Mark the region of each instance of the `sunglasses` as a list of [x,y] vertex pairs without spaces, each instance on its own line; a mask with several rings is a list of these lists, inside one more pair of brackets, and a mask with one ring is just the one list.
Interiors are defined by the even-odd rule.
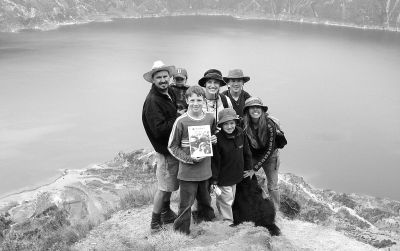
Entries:
[[176,77],[175,80],[178,81],[182,81],[186,79],[180,77]]

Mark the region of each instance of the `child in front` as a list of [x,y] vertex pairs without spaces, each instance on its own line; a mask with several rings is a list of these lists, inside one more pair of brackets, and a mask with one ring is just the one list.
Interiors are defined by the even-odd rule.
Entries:
[[[202,107],[204,102],[205,94],[204,90],[199,86],[190,86],[185,95],[188,106],[188,111],[175,120],[169,140],[168,149],[173,156],[179,160],[179,166],[178,177],[180,189],[180,199],[178,217],[175,221],[173,226],[174,230],[188,234],[190,233],[191,215],[191,207],[196,199],[198,204],[196,214],[201,216],[202,220],[209,221],[216,217],[211,206],[211,199],[209,191],[209,180],[212,176],[211,165],[211,157],[191,157],[190,152],[188,126],[195,126],[209,125],[212,134],[216,129],[215,120],[213,114],[203,112]],[[216,135],[211,135],[211,142],[216,144]]]
[[232,226],[233,222],[232,204],[233,204],[235,198],[236,188],[236,184],[242,180],[244,171],[252,168],[252,161],[251,152],[247,141],[247,137],[243,134],[243,130],[237,126],[238,120],[238,116],[233,108],[226,108],[219,112],[218,116],[220,120],[218,122],[219,127],[222,127],[222,130],[216,134],[217,138],[217,142],[212,160],[212,169],[213,175],[211,181],[212,185],[217,185],[221,192],[222,193],[216,195],[216,204],[219,212],[226,223]]

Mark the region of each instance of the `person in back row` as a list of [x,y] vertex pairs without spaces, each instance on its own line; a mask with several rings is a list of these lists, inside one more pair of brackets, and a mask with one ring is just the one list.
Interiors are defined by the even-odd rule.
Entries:
[[187,110],[188,104],[187,106],[185,95],[186,91],[189,87],[187,84],[188,75],[186,69],[182,68],[176,68],[176,70],[174,74],[173,75],[173,81],[171,85],[170,86],[171,89],[174,93],[176,97],[177,107],[178,111],[183,114]]
[[246,76],[244,76],[243,71],[240,69],[234,69],[229,71],[228,76],[223,78],[224,80],[228,85],[229,89],[223,92],[222,94],[226,95],[230,100],[232,104],[234,109],[238,115],[240,119],[243,118],[243,111],[244,105],[246,100],[252,96],[247,92],[243,90],[243,85],[250,80],[250,77]]
[[204,112],[212,113],[218,122],[218,113],[225,108],[232,108],[232,104],[230,100],[224,95],[219,93],[221,85],[225,87],[226,83],[223,79],[222,75],[220,71],[216,69],[208,69],[204,74],[204,76],[197,82],[200,86],[205,88],[205,104],[203,107]]

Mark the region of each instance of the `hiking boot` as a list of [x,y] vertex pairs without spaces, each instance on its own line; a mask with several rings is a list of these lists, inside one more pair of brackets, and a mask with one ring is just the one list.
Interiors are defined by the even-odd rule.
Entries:
[[177,217],[176,213],[171,210],[170,205],[170,201],[165,201],[163,204],[163,206],[161,212],[161,223],[164,224],[169,224],[174,222]]
[[200,216],[199,212],[197,211],[192,211],[191,214],[192,214],[193,222],[196,224],[198,224],[202,222],[203,220]]
[[177,217],[177,215],[170,209],[166,210],[168,211],[161,212],[161,223],[164,224],[169,224],[174,222]]
[[163,230],[161,220],[161,215],[159,212],[158,214],[153,212],[152,215],[152,217],[150,227],[151,234],[153,234],[158,232],[162,230]]

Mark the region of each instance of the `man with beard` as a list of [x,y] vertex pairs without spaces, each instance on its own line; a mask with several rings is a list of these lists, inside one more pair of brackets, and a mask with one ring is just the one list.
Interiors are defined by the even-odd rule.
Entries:
[[169,152],[167,148],[169,137],[174,123],[176,119],[181,114],[177,113],[176,98],[174,94],[169,88],[169,84],[170,78],[175,71],[175,66],[166,66],[162,61],[155,61],[151,70],[143,75],[144,79],[152,84],[151,89],[147,96],[143,106],[142,117],[142,121],[147,135],[156,153],[156,158],[157,166],[156,175],[158,183],[158,188],[154,197],[153,210],[150,228],[152,234],[162,229],[162,225],[175,222],[176,214],[170,208],[170,198],[172,192],[178,190],[179,184],[177,179],[178,167],[179,163]]
[[228,85],[229,89],[223,92],[222,94],[223,94],[229,98],[233,106],[233,108],[236,112],[240,118],[244,117],[243,116],[243,110],[245,102],[251,95],[245,91],[243,89],[243,85],[250,80],[250,77],[246,76],[244,76],[243,71],[240,69],[234,69],[229,71],[228,76],[223,78],[224,80]]

